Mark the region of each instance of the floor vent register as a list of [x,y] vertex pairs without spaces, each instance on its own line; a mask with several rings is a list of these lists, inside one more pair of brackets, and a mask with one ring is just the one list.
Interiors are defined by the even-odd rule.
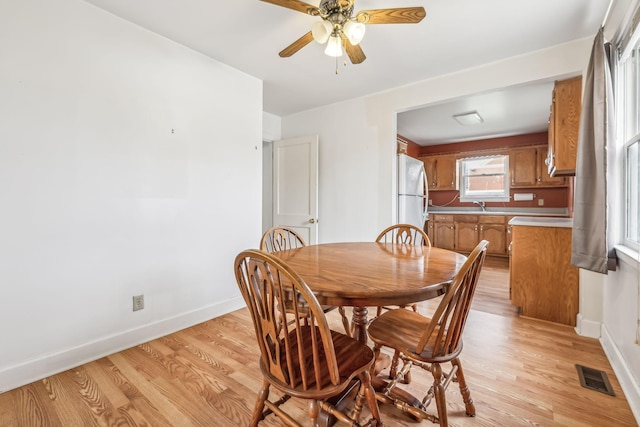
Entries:
[[616,396],[605,372],[595,369],[576,364],[581,386],[590,389],[613,396]]

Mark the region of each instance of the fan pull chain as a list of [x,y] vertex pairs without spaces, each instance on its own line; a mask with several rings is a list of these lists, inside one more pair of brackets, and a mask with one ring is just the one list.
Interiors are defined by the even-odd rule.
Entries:
[[[336,69],[335,74],[338,75],[339,73],[338,59],[337,57],[335,58],[336,64]],[[347,63],[346,58],[343,62],[343,66],[346,67],[347,65]]]

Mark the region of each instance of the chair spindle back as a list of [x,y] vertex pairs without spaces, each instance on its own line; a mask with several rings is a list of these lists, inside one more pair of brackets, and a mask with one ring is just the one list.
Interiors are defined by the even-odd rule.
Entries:
[[290,388],[303,390],[318,389],[329,380],[334,385],[340,382],[336,357],[330,330],[322,308],[304,281],[291,268],[278,258],[263,251],[247,250],[240,253],[235,260],[235,269],[236,279],[252,317],[264,367],[271,376]]
[[275,226],[266,231],[262,237],[260,243],[260,249],[270,253],[293,249],[306,246],[306,243],[302,237],[294,230],[288,227],[282,226]]
[[401,244],[431,246],[431,242],[426,233],[422,229],[410,224],[396,224],[387,228],[380,233],[376,239],[376,242]]
[[417,346],[416,353],[420,354],[428,344],[433,345],[433,357],[448,355],[459,350],[462,335],[473,297],[486,254],[487,241],[483,240],[474,249],[456,275],[435,312],[427,329],[424,333]]

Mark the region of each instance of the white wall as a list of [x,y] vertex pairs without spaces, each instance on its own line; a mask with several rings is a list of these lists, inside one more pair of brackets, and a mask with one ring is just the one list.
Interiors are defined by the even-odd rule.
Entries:
[[318,243],[338,241],[369,241],[376,238],[379,221],[377,203],[382,193],[381,189],[386,189],[386,176],[378,177],[378,160],[380,149],[376,132],[376,126],[368,123],[366,103],[361,98],[341,104],[339,108],[324,108],[283,118],[283,138],[319,134],[319,230]]
[[262,179],[263,183],[262,202],[262,230],[263,232],[273,225],[272,199],[273,195],[272,186],[273,141],[281,140],[281,117],[265,112],[263,114],[263,160]]
[[[0,4],[0,203],[0,338],[0,392],[243,306],[233,274],[233,259],[240,250],[257,245],[261,230],[262,82],[77,0],[22,0]],[[145,310],[132,312],[132,295],[145,294]]]
[[638,267],[640,263],[636,253],[629,257],[619,252],[618,268],[616,272],[611,272],[606,276],[599,275],[604,282],[602,303],[603,307],[603,314],[602,331],[600,340],[622,386],[636,419],[640,421],[640,341],[638,335],[639,303],[640,277]]

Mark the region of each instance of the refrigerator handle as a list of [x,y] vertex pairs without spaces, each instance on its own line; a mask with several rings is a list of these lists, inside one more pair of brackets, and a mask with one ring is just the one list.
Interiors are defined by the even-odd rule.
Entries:
[[423,163],[422,169],[423,185],[424,193],[422,218],[423,218],[423,221],[426,221],[428,217],[428,212],[429,198],[428,200],[429,192],[429,185],[425,168]]

